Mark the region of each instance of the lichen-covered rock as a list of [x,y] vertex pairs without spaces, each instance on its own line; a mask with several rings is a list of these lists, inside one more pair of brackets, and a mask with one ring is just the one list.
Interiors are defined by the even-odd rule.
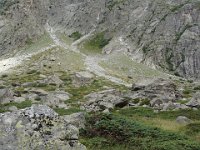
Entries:
[[8,103],[14,100],[14,93],[11,89],[7,88],[2,88],[4,89],[0,89],[0,103],[3,104]]
[[[175,83],[172,82],[164,79],[157,79],[151,83],[144,86],[138,86],[134,84],[132,88],[132,91],[127,94],[127,97],[131,98],[133,101],[133,103],[146,104],[150,106],[159,109],[163,109],[164,107],[164,110],[171,108],[175,108],[179,106],[174,104],[174,103],[182,97],[182,96],[179,91],[178,91],[176,86]],[[180,109],[182,107],[181,105]],[[149,104],[148,102],[149,99]]]
[[52,107],[67,108],[67,104],[66,106],[65,101],[69,99],[70,98],[70,94],[64,91],[55,91],[53,92],[49,92],[47,95],[43,96],[40,97],[41,100],[40,101],[44,104]]
[[92,73],[85,71],[80,71],[82,72],[78,72],[73,75],[73,84],[76,86],[83,86],[87,84],[92,83],[94,76]]
[[195,107],[200,108],[200,92],[197,92],[188,103],[185,104],[190,107]]
[[97,92],[92,93],[86,96],[85,95],[85,99],[89,100],[80,108],[84,109],[89,112],[103,111],[107,109],[109,109],[110,110],[116,108],[114,107],[119,107],[121,108],[127,105],[128,104],[128,100],[125,98],[124,98],[122,93],[121,92],[114,89],[110,89],[108,90]]
[[[24,149],[28,150],[37,149],[46,150],[44,149],[65,150],[86,150],[85,146],[79,143],[78,139],[79,133],[78,127],[76,127],[76,123],[71,124],[70,120],[65,120],[56,113],[50,108],[44,105],[33,105],[32,107],[21,110],[17,110],[12,112],[8,112],[0,115],[0,130],[1,134],[0,139],[0,150],[13,150]],[[71,121],[73,118],[71,115]]]

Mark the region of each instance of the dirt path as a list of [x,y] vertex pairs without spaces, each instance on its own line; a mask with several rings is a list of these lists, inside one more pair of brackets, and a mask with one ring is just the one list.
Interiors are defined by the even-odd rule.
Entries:
[[44,27],[46,27],[46,31],[50,34],[50,36],[56,45],[68,50],[71,50],[77,53],[80,53],[85,59],[84,58],[85,65],[87,70],[97,75],[98,76],[103,77],[115,83],[123,85],[130,87],[131,85],[123,81],[122,79],[114,77],[108,74],[105,70],[105,69],[100,66],[99,63],[101,60],[101,58],[100,57],[90,56],[84,54],[80,52],[77,45],[83,41],[87,39],[91,36],[92,36],[95,30],[93,30],[88,34],[84,36],[70,45],[67,45],[61,41],[60,40],[56,35],[54,30],[48,24]]
[[54,44],[39,50],[36,52],[27,54],[23,54],[19,56],[16,56],[18,55],[9,58],[0,60],[0,74],[6,73],[8,71],[17,66],[21,64],[26,60],[30,59],[33,56],[50,49],[54,47],[59,46],[65,49],[70,50],[71,50],[84,56],[84,62],[87,70],[97,75],[98,76],[103,77],[115,83],[127,86],[130,86],[130,84],[128,84],[121,79],[116,77],[112,76],[106,72],[106,70],[99,65],[99,63],[102,59],[101,57],[91,56],[86,55],[80,52],[77,45],[83,41],[87,39],[91,36],[92,36],[95,30],[93,30],[88,34],[84,36],[70,45],[68,45],[62,42],[56,35],[55,31],[47,24],[45,27],[51,38],[54,42]]

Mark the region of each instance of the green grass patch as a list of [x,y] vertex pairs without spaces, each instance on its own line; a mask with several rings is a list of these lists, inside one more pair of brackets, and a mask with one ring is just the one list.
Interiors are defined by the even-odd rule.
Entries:
[[24,101],[20,103],[12,102],[5,104],[1,104],[0,107],[5,109],[5,111],[7,107],[8,108],[12,106],[15,106],[19,109],[23,109],[27,107],[31,107],[32,103],[33,102],[29,100],[25,100],[27,101]]
[[99,33],[96,35],[91,39],[85,42],[83,45],[84,48],[82,50],[84,53],[89,54],[96,54],[101,53],[103,47],[105,47],[108,43],[109,45],[109,41],[111,40],[110,38],[106,38],[105,36],[105,32],[100,32],[102,33]]
[[187,125],[185,128],[186,132],[185,130],[186,134],[193,135],[191,136],[195,135],[200,134],[200,122],[195,122],[197,123],[192,123]]
[[152,108],[135,107],[129,107],[131,108],[121,109],[115,112],[114,113],[121,116],[125,116],[129,118],[133,118],[137,116],[140,117],[156,118],[160,118],[165,119],[174,120],[179,116],[185,116],[193,120],[200,120],[200,110],[187,109],[183,110],[171,111],[162,111],[158,113],[155,113]]
[[[114,53],[109,55],[106,60],[103,60],[100,64],[107,72],[116,77],[121,78],[125,81],[129,82],[131,83],[136,82],[145,78],[156,78],[160,77],[164,78],[168,78],[168,76],[162,72],[158,70],[153,69],[143,64],[135,62],[131,58],[124,54],[120,53]],[[130,75],[131,79],[128,78]]]
[[83,35],[79,32],[78,31],[74,32],[68,37],[73,38],[74,42],[75,41],[81,38],[82,36]]

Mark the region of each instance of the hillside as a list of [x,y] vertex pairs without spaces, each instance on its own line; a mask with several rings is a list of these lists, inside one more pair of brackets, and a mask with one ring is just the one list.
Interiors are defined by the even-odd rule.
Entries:
[[200,43],[200,2],[196,0],[168,0],[164,1],[154,0],[138,1],[134,0],[25,0],[0,0],[0,144],[0,150],[17,150],[22,149],[31,150],[35,149],[76,150],[113,150],[200,150],[200,119],[199,115],[200,101],[200,53],[199,49]]

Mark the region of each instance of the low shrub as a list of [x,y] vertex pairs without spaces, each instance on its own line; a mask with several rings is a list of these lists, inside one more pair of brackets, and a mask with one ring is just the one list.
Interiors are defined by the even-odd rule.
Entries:
[[[175,150],[179,149],[190,150],[196,150],[200,149],[200,144],[195,142],[194,142],[187,137],[179,134],[161,130],[161,129],[153,127],[150,127],[138,122],[114,115],[110,114],[98,114],[89,116],[87,118],[86,128],[85,129],[81,131],[81,134],[82,138],[89,138],[91,139],[95,137],[108,139],[107,140],[107,144],[111,144],[110,145],[102,144],[103,145],[98,144],[99,147],[100,145],[100,149],[106,149],[110,148],[111,150],[113,145],[125,145],[124,149],[145,150]],[[90,143],[85,142],[84,144],[90,149],[94,148],[94,145],[88,144]]]

